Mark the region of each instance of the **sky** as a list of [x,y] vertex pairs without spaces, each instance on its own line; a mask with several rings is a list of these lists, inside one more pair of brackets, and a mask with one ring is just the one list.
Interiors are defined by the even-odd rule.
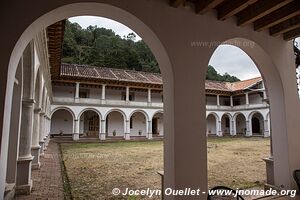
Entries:
[[[220,74],[224,74],[226,72],[243,80],[261,76],[255,64],[247,54],[243,51],[237,47],[229,45],[220,45],[215,51],[210,60],[209,64],[213,66]],[[77,22],[82,28],[86,28],[90,25],[112,29],[114,32],[122,37],[129,34],[133,32],[137,35],[136,40],[140,40],[142,38],[132,30],[126,26],[120,23],[110,19],[102,17],[88,16],[81,16],[77,17],[69,18],[70,22]]]

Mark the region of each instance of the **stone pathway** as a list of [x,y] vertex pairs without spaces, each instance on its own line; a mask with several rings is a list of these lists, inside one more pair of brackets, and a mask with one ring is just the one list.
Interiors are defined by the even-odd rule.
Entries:
[[59,159],[59,151],[57,143],[50,141],[44,156],[42,156],[40,160],[41,164],[41,168],[38,170],[32,170],[32,176],[33,184],[32,193],[29,195],[20,195],[16,197],[16,200],[55,200],[64,199],[63,186],[61,173],[61,169]]

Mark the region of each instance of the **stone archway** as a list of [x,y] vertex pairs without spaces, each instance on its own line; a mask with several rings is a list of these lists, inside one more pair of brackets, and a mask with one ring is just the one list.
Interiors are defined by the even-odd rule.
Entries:
[[66,136],[72,136],[72,135],[74,132],[74,115],[70,110],[62,108],[55,109],[51,116],[51,120],[50,135],[55,136],[55,135]]
[[207,129],[206,134],[209,135],[216,135],[220,134],[218,132],[218,120],[219,122],[217,115],[213,113],[212,113],[208,114],[208,115],[206,119],[207,125]]

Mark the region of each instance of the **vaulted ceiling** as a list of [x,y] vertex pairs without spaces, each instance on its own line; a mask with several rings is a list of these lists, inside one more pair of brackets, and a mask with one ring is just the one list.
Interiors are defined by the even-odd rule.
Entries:
[[270,35],[275,37],[278,36],[282,36],[284,40],[290,40],[300,36],[300,0],[170,0],[170,5],[174,7],[186,6],[190,6],[194,9],[195,13],[201,15],[211,10],[216,10],[218,20],[225,20],[231,17],[236,17],[236,26],[244,26],[252,24],[254,30],[259,31],[268,30]]

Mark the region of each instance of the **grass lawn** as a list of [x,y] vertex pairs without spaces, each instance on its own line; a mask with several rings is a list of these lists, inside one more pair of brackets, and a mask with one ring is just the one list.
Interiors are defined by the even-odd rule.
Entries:
[[[143,189],[147,188],[156,189],[160,189],[161,183],[160,177],[156,172],[163,169],[163,143],[159,141],[152,142],[128,142],[108,143],[102,144],[96,143],[84,144],[80,143],[66,144],[61,144],[63,154],[63,158],[70,184],[72,194],[75,199],[125,199],[120,196],[114,196],[110,193],[115,186],[125,192],[125,188],[136,189]],[[265,164],[262,158],[268,157],[270,149],[270,143],[269,139],[257,138],[208,138],[208,152],[209,186],[224,185],[236,188],[244,188],[261,187],[266,179],[265,170]],[[131,197],[127,199],[142,199],[140,198]]]

